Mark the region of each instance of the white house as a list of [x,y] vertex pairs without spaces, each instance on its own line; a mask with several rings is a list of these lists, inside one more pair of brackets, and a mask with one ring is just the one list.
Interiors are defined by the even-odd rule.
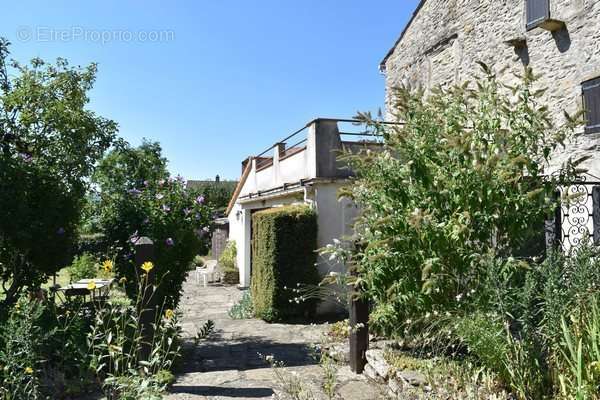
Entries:
[[[237,250],[237,263],[240,273],[240,287],[249,287],[252,267],[251,252],[252,228],[252,213],[259,210],[293,204],[307,204],[314,208],[317,214],[319,247],[332,243],[333,239],[351,235],[354,220],[358,212],[357,207],[348,199],[338,199],[338,189],[346,184],[352,172],[336,158],[341,150],[357,151],[380,146],[372,141],[356,141],[362,134],[340,132],[337,124],[353,122],[349,120],[336,120],[319,118],[308,123],[305,127],[272,146],[260,155],[248,157],[242,164],[243,172],[226,212],[230,223],[229,239],[236,242]],[[319,270],[322,276],[332,271],[342,272],[345,266],[319,258]]]

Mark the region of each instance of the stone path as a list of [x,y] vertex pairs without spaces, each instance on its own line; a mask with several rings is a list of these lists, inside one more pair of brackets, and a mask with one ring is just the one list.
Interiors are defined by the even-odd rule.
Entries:
[[[321,368],[311,356],[311,345],[320,343],[324,325],[278,324],[268,324],[259,320],[232,320],[226,311],[242,297],[242,292],[233,286],[214,285],[206,288],[196,284],[191,274],[184,286],[184,294],[181,307],[183,312],[182,324],[185,338],[183,369],[166,398],[170,400],[197,399],[268,399],[278,392],[279,386],[272,369],[260,358],[259,354],[269,355],[286,364],[285,373],[296,373],[318,398],[323,377]],[[364,377],[354,374],[346,367],[341,367],[337,373],[338,380],[337,391],[341,399],[374,400],[381,396],[378,389],[368,383]],[[192,339],[198,330],[207,319],[215,321],[215,332],[210,338],[195,345]]]

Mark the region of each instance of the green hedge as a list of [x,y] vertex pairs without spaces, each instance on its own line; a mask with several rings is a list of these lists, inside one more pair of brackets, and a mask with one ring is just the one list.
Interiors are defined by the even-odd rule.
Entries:
[[251,290],[256,316],[267,321],[271,321],[300,316],[308,316],[315,313],[316,303],[314,299],[298,303],[292,300],[298,295],[291,290],[299,285],[316,285],[319,281],[319,276],[316,265],[317,229],[316,214],[309,208],[305,206],[288,206],[279,208],[274,208],[258,212],[253,215],[253,237]]
[[98,233],[96,234],[83,234],[79,236],[76,245],[76,254],[81,255],[87,253],[93,254],[98,257],[106,257],[107,253],[108,253],[109,245],[106,238],[103,234]]

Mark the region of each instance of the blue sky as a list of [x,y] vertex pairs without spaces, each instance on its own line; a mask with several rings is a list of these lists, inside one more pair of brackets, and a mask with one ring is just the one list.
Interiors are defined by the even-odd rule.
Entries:
[[378,71],[378,64],[397,38],[416,5],[417,0],[334,1],[330,0],[277,1],[273,0],[130,1],[105,0],[92,2],[54,0],[50,2],[22,1],[4,2],[0,34],[12,41],[12,56],[22,62],[36,56],[49,60],[64,56],[75,66],[97,61],[99,68],[98,80],[91,96],[91,109],[118,122],[121,135],[135,145],[144,137],[161,142],[172,172],[190,179],[211,178],[218,174],[225,178],[238,179],[240,163],[247,155],[256,154],[316,117],[352,117],[358,111],[375,111],[384,105],[384,78]]

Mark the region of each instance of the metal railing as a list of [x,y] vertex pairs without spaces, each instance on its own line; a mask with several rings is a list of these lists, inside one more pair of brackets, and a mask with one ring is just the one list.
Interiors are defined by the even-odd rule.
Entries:
[[[291,138],[295,138],[305,132],[312,123],[316,121],[334,121],[337,123],[347,123],[355,125],[364,125],[363,121],[355,119],[333,118],[318,118],[311,121],[304,126],[288,135],[288,136],[278,141],[254,157],[256,159],[257,169],[265,168],[273,163],[272,155],[268,154],[279,145],[282,144],[286,144],[286,152],[292,149],[298,148],[307,142],[307,136],[296,141],[291,145],[287,145]],[[339,131],[340,136],[372,138],[380,138],[382,135],[365,130],[357,132]],[[378,122],[384,125],[401,125],[404,123],[398,122],[380,121]]]
[[600,222],[594,218],[595,214],[600,215],[598,200],[593,197],[600,195],[600,191],[596,196],[593,191],[599,191],[594,187],[600,187],[600,178],[587,173],[580,176],[574,181],[567,186],[559,188],[561,194],[561,198],[566,198],[569,200],[562,203],[557,216],[557,224],[556,231],[560,232],[560,242],[564,250],[567,251],[572,248],[577,247],[583,243],[594,241],[594,230],[597,230]]

